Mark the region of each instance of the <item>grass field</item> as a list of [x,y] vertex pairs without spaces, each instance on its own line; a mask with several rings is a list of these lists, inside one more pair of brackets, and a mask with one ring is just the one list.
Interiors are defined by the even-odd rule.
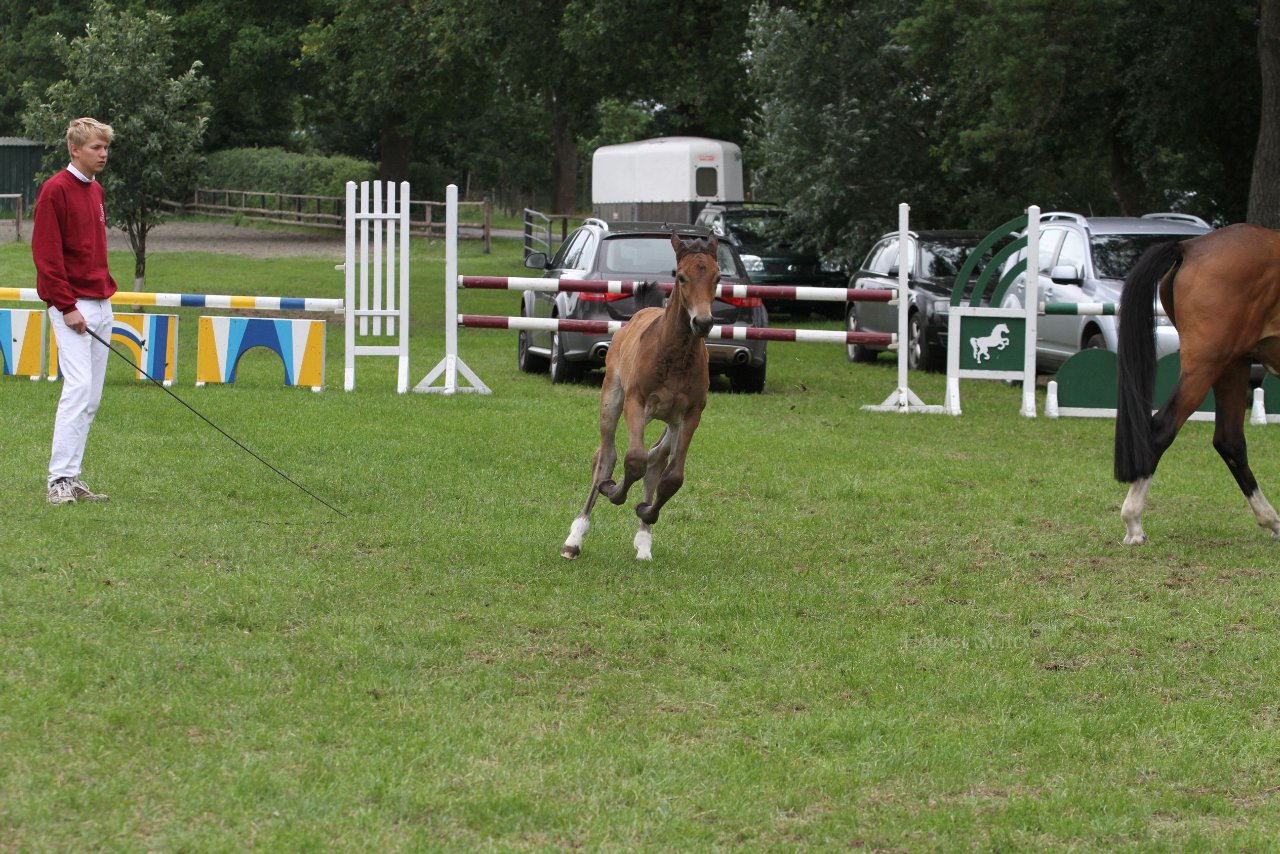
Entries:
[[[86,480],[113,497],[107,505],[46,506],[43,481],[58,386],[5,377],[0,384],[4,536],[0,537],[0,851],[85,850],[881,850],[1267,850],[1280,834],[1280,696],[1277,556],[1210,446],[1210,425],[1190,424],[1165,459],[1148,510],[1146,547],[1122,547],[1108,421],[1020,419],[1018,389],[968,382],[960,418],[864,413],[896,384],[893,365],[851,366],[838,346],[771,344],[767,392],[759,397],[714,393],[690,454],[687,483],[656,525],[653,562],[634,562],[632,510],[598,505],[582,558],[570,564],[556,554],[586,493],[599,379],[565,387],[516,372],[513,333],[463,331],[462,355],[494,395],[395,395],[392,360],[362,360],[355,393],[341,392],[341,323],[331,318],[326,393],[283,389],[274,355],[250,353],[236,385],[194,389],[195,320],[184,311],[178,393],[266,458],[350,514],[343,520],[260,466],[156,389],[114,363],[87,454]],[[148,290],[340,297],[334,260],[154,254]],[[443,356],[441,247],[413,246],[414,382]],[[1258,479],[1280,497],[1280,429],[1247,427]],[[463,273],[519,273],[518,248],[499,242],[492,257],[464,244]],[[0,245],[0,286],[31,286],[27,248]],[[516,295],[463,293],[465,310],[512,314]],[[913,374],[912,387],[929,402],[942,402],[942,378]],[[118,281],[130,280],[131,258],[112,255]]]

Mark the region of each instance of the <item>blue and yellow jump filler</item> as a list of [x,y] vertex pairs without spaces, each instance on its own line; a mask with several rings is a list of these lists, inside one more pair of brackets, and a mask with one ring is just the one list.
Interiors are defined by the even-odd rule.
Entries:
[[0,309],[0,375],[13,376],[25,376],[36,381],[40,378],[43,360],[43,348],[45,317],[44,312],[37,310],[11,309]]
[[245,353],[255,347],[263,347],[280,355],[284,366],[284,383],[290,386],[308,386],[317,392],[323,390],[325,354],[325,322],[321,320],[270,319],[221,316],[203,316],[199,318],[196,385],[234,382],[238,363]]
[[[114,313],[111,342],[124,348],[141,371],[136,373],[136,379],[154,378],[167,386],[171,386],[177,374],[177,353],[178,319],[177,315],[124,313]],[[47,377],[51,381],[59,378],[58,351],[56,338],[50,335],[50,353]]]

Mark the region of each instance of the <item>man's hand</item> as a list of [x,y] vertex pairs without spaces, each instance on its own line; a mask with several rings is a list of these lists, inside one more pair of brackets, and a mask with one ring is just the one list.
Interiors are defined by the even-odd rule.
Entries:
[[77,309],[73,309],[63,314],[64,321],[67,327],[79,334],[84,334],[87,330],[87,323],[81,312]]

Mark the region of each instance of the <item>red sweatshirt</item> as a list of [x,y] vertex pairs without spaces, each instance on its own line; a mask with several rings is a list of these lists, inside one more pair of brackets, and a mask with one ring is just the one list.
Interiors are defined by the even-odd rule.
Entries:
[[97,181],[83,182],[69,170],[63,170],[41,186],[35,208],[31,243],[37,274],[37,291],[40,298],[64,313],[74,310],[76,298],[106,299],[116,292],[117,286],[108,269],[106,249],[107,241],[103,190]]

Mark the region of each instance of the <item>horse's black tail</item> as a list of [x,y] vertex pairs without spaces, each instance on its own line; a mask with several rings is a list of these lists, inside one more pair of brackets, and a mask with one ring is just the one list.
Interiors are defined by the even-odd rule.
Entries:
[[1125,280],[1118,316],[1118,387],[1114,461],[1114,476],[1118,481],[1129,483],[1152,475],[1158,461],[1152,442],[1152,406],[1156,369],[1154,325],[1155,317],[1154,303],[1159,282],[1182,261],[1182,244],[1170,242],[1153,247],[1142,256]]

